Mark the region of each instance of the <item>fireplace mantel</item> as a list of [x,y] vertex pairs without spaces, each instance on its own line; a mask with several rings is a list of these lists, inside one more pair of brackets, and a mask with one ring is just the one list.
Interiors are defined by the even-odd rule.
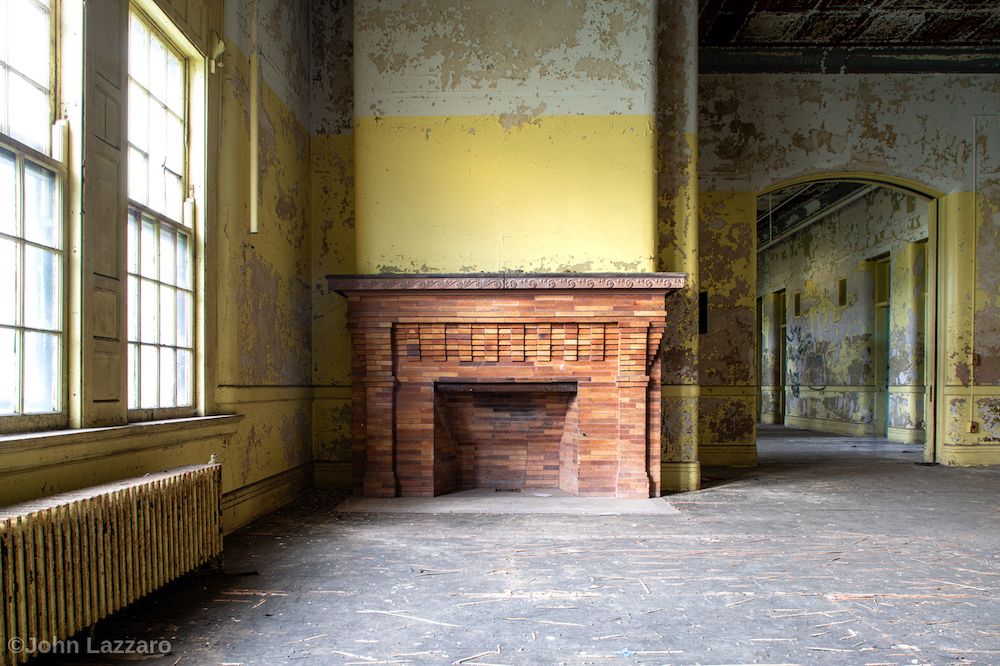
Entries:
[[377,497],[435,495],[471,487],[560,488],[572,494],[636,498],[660,495],[660,343],[667,323],[666,294],[683,287],[687,275],[675,273],[611,273],[587,274],[482,273],[403,275],[329,275],[328,286],[348,299],[348,324],[352,337],[352,409],[356,492]]
[[683,287],[686,279],[686,273],[540,273],[503,272],[499,273],[455,274],[425,274],[327,275],[329,291],[344,294],[354,291],[438,290],[531,290],[554,289],[675,290]]

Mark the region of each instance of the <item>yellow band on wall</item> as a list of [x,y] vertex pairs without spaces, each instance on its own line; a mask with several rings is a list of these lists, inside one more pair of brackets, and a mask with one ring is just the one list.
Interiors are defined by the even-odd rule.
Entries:
[[545,271],[653,271],[655,215],[655,134],[650,116],[539,116],[518,125],[503,122],[502,116],[360,118],[355,121],[356,163],[357,269],[361,272],[457,272],[510,270]]

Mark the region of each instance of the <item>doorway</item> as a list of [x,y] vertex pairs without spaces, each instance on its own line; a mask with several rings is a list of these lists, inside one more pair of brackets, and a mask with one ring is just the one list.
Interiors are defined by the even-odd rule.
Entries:
[[[934,460],[934,403],[936,320],[937,200],[919,189],[897,182],[866,177],[806,179],[774,188],[757,197],[757,296],[763,298],[760,337],[764,349],[773,340],[773,374],[769,373],[767,354],[761,363],[762,407],[761,422],[830,434],[884,439],[925,448],[925,460]],[[766,383],[773,376],[776,387],[769,405]],[[794,293],[795,314],[790,313],[787,293]]]

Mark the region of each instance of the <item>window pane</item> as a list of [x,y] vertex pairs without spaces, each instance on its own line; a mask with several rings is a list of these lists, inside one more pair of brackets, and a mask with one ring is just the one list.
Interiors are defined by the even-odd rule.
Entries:
[[128,341],[135,342],[139,340],[139,279],[130,275],[128,278]]
[[25,160],[24,181],[24,237],[34,242],[56,248],[61,247],[61,230],[57,213],[57,186],[56,175],[47,169]]
[[156,37],[151,36],[149,47],[149,75],[148,88],[153,96],[162,101],[166,102],[166,52],[161,42]]
[[153,346],[143,345],[140,349],[140,408],[154,408],[158,406],[158,367],[159,369],[157,347]]
[[183,288],[189,289],[193,288],[192,282],[190,248],[188,235],[178,232],[177,239],[177,285]]
[[157,278],[157,268],[156,224],[152,221],[143,217],[141,225],[140,252],[140,273],[144,276],[152,278]]
[[35,82],[46,88],[49,86],[50,33],[48,13],[41,10],[32,3],[25,0],[13,0],[9,5],[9,21],[12,28],[9,35],[10,42],[8,48],[9,64]]
[[166,112],[162,106],[155,101],[151,100],[148,113],[148,151],[150,159],[150,165],[155,169],[163,164],[166,152],[167,127]]
[[159,307],[157,295],[158,289],[156,283],[146,280],[142,280],[140,290],[140,341],[148,343],[156,343],[158,338],[158,311]]
[[192,325],[192,321],[193,307],[191,294],[183,292],[177,292],[177,340],[176,344],[180,347],[192,347],[193,334]]
[[[16,198],[16,163],[14,154],[8,151],[0,149],[0,232],[17,235]],[[4,106],[0,99],[0,118],[2,118]],[[4,73],[0,69],[0,80]]]
[[60,347],[58,335],[24,331],[24,413],[46,413],[59,411],[59,388],[61,384]]
[[19,400],[20,371],[19,358],[19,351],[17,345],[17,331],[7,328],[0,328],[0,414],[11,414],[17,411]]
[[128,197],[139,203],[146,205],[148,201],[148,169],[146,157],[140,152],[130,147],[128,158]]
[[183,116],[184,96],[184,88],[183,65],[180,59],[171,53],[167,53],[167,95],[166,100],[168,107],[178,115]]
[[149,121],[148,112],[149,106],[147,94],[136,84],[130,82],[128,104],[129,113],[128,140],[132,145],[142,150],[148,150],[149,138]]
[[148,32],[143,24],[133,15],[130,19],[129,46],[129,75],[145,86],[148,81],[148,58],[147,54],[148,44]]
[[128,252],[128,272],[138,275],[139,269],[139,225],[137,215],[134,211],[129,211],[127,248]]
[[61,281],[61,255],[55,252],[27,245],[24,250],[24,325],[33,328],[56,330],[60,328],[61,295],[60,291]]
[[17,323],[17,315],[16,310],[18,297],[17,244],[13,241],[0,238],[0,324],[13,325]]
[[168,169],[180,175],[183,171],[183,158],[185,149],[183,131],[183,124],[180,118],[172,114],[168,113],[165,117],[166,143],[165,142],[166,159],[165,163]]
[[179,406],[188,406],[192,404],[193,384],[192,376],[193,360],[193,355],[191,351],[178,350],[177,353],[177,402]]
[[160,336],[159,343],[167,345],[174,345],[176,336],[175,321],[175,290],[170,287],[164,286],[160,286],[160,310],[159,314],[160,324]]
[[50,121],[49,98],[47,93],[41,91],[14,72],[8,72],[9,97],[17,102],[8,106],[10,136],[44,153],[48,152],[50,133]]
[[147,205],[152,209],[160,213],[166,213],[165,200],[164,170],[161,165],[162,158],[155,160],[151,158],[148,191],[148,201]]
[[160,348],[160,381],[159,406],[164,407],[171,407],[176,405],[176,387],[175,383],[176,363],[174,350],[169,348]]
[[160,270],[159,277],[160,281],[174,285],[175,276],[174,275],[176,263],[174,255],[174,235],[171,229],[165,225],[161,225],[159,235],[159,264]]
[[139,407],[139,391],[138,368],[138,345],[134,344],[128,344],[128,409],[135,409]]
[[184,199],[182,177],[165,170],[164,172],[166,193],[166,205],[163,211],[167,216],[175,221],[180,222],[182,217],[183,205]]
[[[7,91],[7,70],[2,66],[0,66],[0,131],[9,132],[7,121],[7,102],[8,98]],[[0,41],[5,37],[5,31],[0,27]],[[2,57],[2,44],[0,44],[0,60]],[[0,0],[0,11],[2,11],[2,4],[3,0]]]

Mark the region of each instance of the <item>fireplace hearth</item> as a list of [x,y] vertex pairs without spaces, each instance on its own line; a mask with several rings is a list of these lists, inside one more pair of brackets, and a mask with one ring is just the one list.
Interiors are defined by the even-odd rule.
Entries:
[[353,457],[357,493],[370,497],[429,496],[470,488],[556,488],[578,495],[636,498],[660,495],[660,343],[667,321],[666,294],[683,286],[684,274],[516,274],[456,275],[328,275],[329,288],[347,297],[352,349]]

